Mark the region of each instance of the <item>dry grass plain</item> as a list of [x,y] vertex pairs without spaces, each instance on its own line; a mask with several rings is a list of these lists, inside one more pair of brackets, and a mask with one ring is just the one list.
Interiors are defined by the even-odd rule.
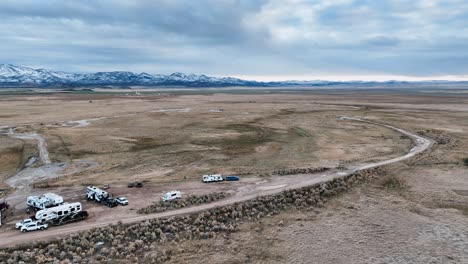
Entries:
[[[468,111],[465,98],[404,96],[371,96],[357,99],[352,96],[345,97],[335,102],[369,106],[368,118],[378,118],[394,125],[412,130],[431,138],[436,142],[431,151],[406,162],[392,165],[377,180],[354,189],[343,195],[334,198],[323,208],[314,208],[304,211],[291,210],[257,222],[245,222],[238,233],[210,240],[184,243],[177,246],[178,257],[172,259],[170,263],[440,263],[468,263],[468,169],[462,162],[463,158],[468,157]],[[212,247],[221,247],[227,249],[222,252],[211,251]]]
[[[399,156],[411,147],[410,141],[394,131],[370,125],[340,121],[335,117],[343,115],[364,117],[425,135],[436,142],[431,151],[407,161],[390,166],[380,178],[332,199],[324,207],[301,211],[290,210],[257,222],[244,222],[238,232],[209,239],[171,244],[164,246],[175,252],[171,263],[468,263],[468,169],[461,161],[468,156],[468,98],[463,96],[406,94],[385,94],[360,92],[331,95],[317,94],[224,94],[165,96],[150,95],[135,97],[116,95],[82,95],[56,94],[44,96],[0,97],[1,126],[15,126],[20,132],[36,131],[46,138],[52,161],[91,160],[98,164],[89,170],[63,177],[53,183],[57,188],[80,189],[82,183],[109,183],[124,187],[128,181],[139,180],[146,181],[149,189],[198,181],[201,174],[212,172],[240,174],[253,180],[265,178],[276,168],[335,166],[389,158]],[[0,177],[4,179],[14,174],[35,151],[34,143],[0,136]],[[85,126],[67,125],[70,121],[98,118]],[[194,187],[194,192],[204,192]]]
[[[410,140],[401,139],[398,133],[374,126],[341,122],[335,118],[340,115],[363,115],[368,111],[356,106],[319,104],[314,101],[314,97],[307,98],[301,95],[235,95],[218,94],[206,95],[163,97],[154,96],[130,97],[98,95],[96,99],[88,95],[62,95],[19,98],[1,98],[0,111],[5,114],[1,117],[2,125],[17,127],[19,132],[38,132],[45,137],[51,160],[57,162],[66,162],[83,159],[97,162],[98,166],[85,172],[61,178],[55,185],[69,185],[85,183],[124,183],[135,180],[159,183],[169,181],[197,179],[204,173],[245,174],[249,175],[270,174],[274,169],[285,168],[327,166],[331,167],[352,162],[387,158],[399,155],[409,148]],[[25,143],[21,140],[2,136],[0,143],[0,154],[9,160],[2,167],[4,178],[27,160],[27,154],[21,155],[21,149]],[[70,121],[92,119],[87,126],[73,125]],[[33,147],[32,142],[26,142],[26,146]]]

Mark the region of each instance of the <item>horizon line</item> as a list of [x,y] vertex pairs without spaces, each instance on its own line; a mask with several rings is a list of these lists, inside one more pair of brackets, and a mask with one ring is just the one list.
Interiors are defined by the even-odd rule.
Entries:
[[330,81],[343,82],[360,81],[377,82],[400,81],[416,82],[445,81],[461,82],[468,81],[468,75],[455,75],[425,76],[417,76],[395,75],[322,75],[312,74],[310,75],[281,75],[277,76],[269,75],[233,75],[229,77],[232,77],[247,80],[252,80],[262,82],[275,82],[298,81]]

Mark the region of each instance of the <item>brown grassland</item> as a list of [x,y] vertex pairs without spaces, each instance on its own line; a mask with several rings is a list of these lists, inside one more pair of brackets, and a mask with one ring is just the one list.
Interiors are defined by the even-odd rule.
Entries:
[[[126,195],[130,201],[130,206],[111,209],[92,204],[85,204],[91,217],[79,225],[130,215],[158,200],[164,191],[177,188],[187,194],[200,195],[212,192],[227,192],[235,196],[278,178],[286,182],[294,177],[271,175],[274,170],[289,168],[324,167],[336,168],[401,156],[411,148],[411,140],[394,131],[370,124],[341,121],[337,116],[355,116],[377,121],[414,132],[433,140],[434,144],[430,150],[409,160],[390,165],[373,179],[327,199],[324,206],[284,209],[275,214],[254,220],[243,220],[235,231],[203,239],[176,240],[157,245],[171,256],[159,260],[171,263],[458,263],[468,262],[468,167],[463,162],[468,156],[468,97],[448,95],[431,96],[418,93],[402,94],[362,91],[331,94],[309,93],[230,94],[221,92],[190,95],[149,94],[138,96],[126,96],[122,94],[61,94],[0,96],[0,129],[13,126],[17,133],[38,133],[45,138],[52,163],[74,164],[69,173],[61,177],[37,181],[31,193],[55,192],[84,203],[83,186],[87,184],[110,184],[113,193]],[[12,177],[25,166],[30,157],[37,154],[36,141],[15,138],[0,134],[0,182]],[[207,186],[200,183],[200,176],[205,173],[240,174],[241,182],[232,184],[223,183]],[[118,262],[145,262],[144,251],[131,256],[97,257],[100,253],[93,251],[88,258],[91,262],[113,259]],[[9,202],[19,211],[25,210],[24,195],[2,182],[0,190],[8,190]],[[8,219],[7,225],[0,228],[0,232],[13,232],[11,224],[23,216],[16,215]],[[127,182],[142,181],[146,185],[141,189],[128,189]],[[92,162],[92,166],[81,169],[76,161]],[[40,167],[42,162],[38,161],[31,167]]]

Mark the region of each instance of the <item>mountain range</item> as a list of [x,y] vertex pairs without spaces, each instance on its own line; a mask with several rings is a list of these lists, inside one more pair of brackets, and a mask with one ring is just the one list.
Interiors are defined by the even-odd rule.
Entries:
[[211,77],[204,75],[186,74],[177,72],[169,75],[157,74],[137,73],[122,71],[87,73],[72,73],[42,69],[36,69],[8,64],[0,64],[0,86],[7,87],[18,87],[22,86],[29,87],[58,87],[97,86],[129,86],[133,85],[144,86],[172,86],[195,87],[206,87],[247,86],[264,86],[264,84],[256,81],[249,81],[228,77]]
[[55,87],[59,88],[68,87],[107,86],[161,86],[184,87],[229,87],[236,86],[269,87],[292,86],[320,86],[343,85],[352,85],[369,86],[377,84],[384,84],[387,86],[392,86],[408,84],[410,82],[400,81],[375,82],[363,81],[357,81],[343,82],[316,80],[317,81],[292,81],[266,82],[252,81],[229,77],[212,77],[204,75],[186,74],[177,72],[168,75],[160,74],[136,73],[124,71],[101,72],[91,73],[73,73],[58,71],[54,71],[43,69],[36,69],[8,64],[0,64],[0,87]]

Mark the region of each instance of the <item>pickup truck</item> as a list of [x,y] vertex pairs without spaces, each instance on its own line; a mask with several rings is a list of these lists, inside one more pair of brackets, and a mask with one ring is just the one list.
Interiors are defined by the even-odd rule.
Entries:
[[37,230],[43,230],[48,228],[48,224],[45,223],[43,224],[39,222],[31,222],[33,223],[25,224],[21,227],[21,232],[25,232]]
[[237,176],[226,176],[225,179],[227,181],[239,181],[239,177]]
[[128,199],[124,197],[119,197],[115,199],[118,204],[123,205],[123,206],[128,205]]
[[25,219],[16,223],[15,227],[17,228],[15,229],[19,229],[24,225],[26,225],[30,223],[34,222],[36,221],[31,218],[26,218],[28,219]]

